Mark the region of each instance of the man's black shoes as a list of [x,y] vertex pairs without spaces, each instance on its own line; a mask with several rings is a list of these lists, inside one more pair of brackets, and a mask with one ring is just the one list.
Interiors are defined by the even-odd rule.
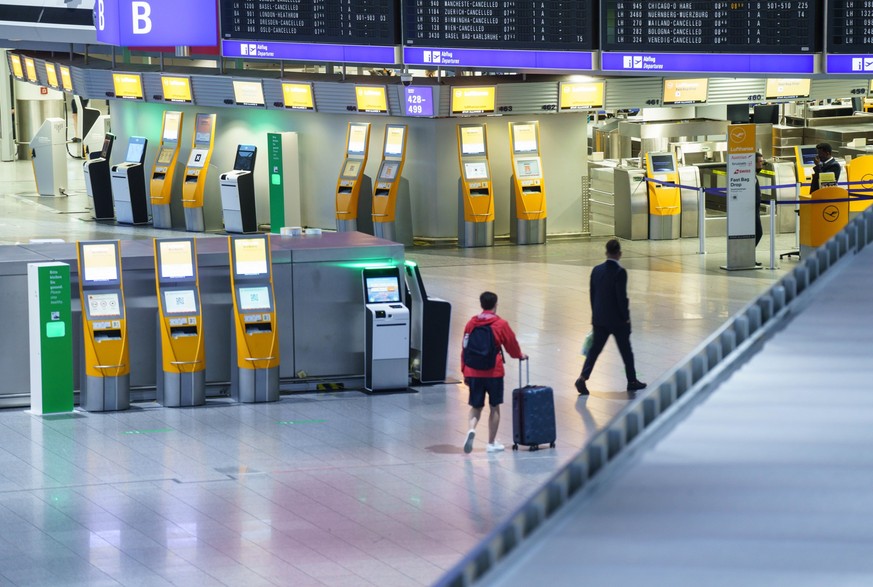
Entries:
[[627,391],[635,391],[640,390],[646,388],[647,384],[638,380],[634,379],[634,380],[629,381],[627,387]]
[[575,386],[577,390],[580,395],[588,395],[589,393],[584,378],[580,377],[575,381]]

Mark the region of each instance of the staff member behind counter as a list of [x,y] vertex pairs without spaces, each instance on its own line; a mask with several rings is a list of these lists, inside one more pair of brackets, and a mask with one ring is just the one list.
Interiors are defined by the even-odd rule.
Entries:
[[813,175],[812,174],[810,192],[814,192],[820,188],[820,182],[819,177],[821,172],[834,174],[834,181],[839,181],[841,170],[841,166],[832,155],[832,149],[830,144],[822,142],[816,145],[817,155],[814,160]]

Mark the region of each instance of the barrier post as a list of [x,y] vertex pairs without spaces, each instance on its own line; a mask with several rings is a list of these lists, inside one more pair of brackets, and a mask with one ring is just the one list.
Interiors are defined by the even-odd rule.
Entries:
[[769,220],[770,242],[770,259],[769,270],[775,270],[775,256],[776,254],[775,249],[776,227],[776,199],[774,198],[771,189],[771,197],[769,209]]
[[795,210],[796,214],[795,225],[795,247],[799,252],[800,248],[800,242],[799,238],[800,228],[800,198],[801,184],[796,182],[795,187]]
[[705,191],[703,187],[699,187],[698,190],[698,223],[699,245],[699,254],[705,254]]

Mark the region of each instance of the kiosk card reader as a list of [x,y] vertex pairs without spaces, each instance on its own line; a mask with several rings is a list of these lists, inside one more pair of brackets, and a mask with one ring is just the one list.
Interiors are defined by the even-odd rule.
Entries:
[[98,152],[92,153],[91,158],[84,163],[83,168],[87,194],[92,206],[92,218],[99,220],[110,220],[114,218],[114,206],[110,175],[110,168],[109,161],[115,138],[113,134],[107,133],[104,138],[102,149]]
[[214,143],[215,125],[216,114],[197,113],[195,121],[195,130],[191,150],[185,170],[182,194],[186,230],[201,232],[205,231],[204,204],[204,196],[208,168]]
[[196,243],[193,239],[155,239],[154,243],[159,329],[157,355],[157,402],[165,406],[172,407],[201,405],[205,403],[205,348],[197,266]]
[[163,115],[161,138],[158,153],[153,165],[150,182],[150,195],[153,223],[154,228],[172,229],[170,205],[174,174],[177,164],[180,146],[179,138],[183,120],[183,113],[176,111],[165,111]]
[[405,262],[407,294],[407,305],[410,311],[411,327],[410,349],[411,367],[413,378],[422,383],[443,383],[446,378],[450,325],[451,321],[451,304],[444,300],[428,297],[418,265],[410,260]]
[[84,361],[84,379],[80,385],[80,407],[88,411],[124,410],[130,406],[130,366],[119,241],[77,242],[79,293],[83,323]]
[[38,195],[47,196],[61,196],[67,185],[67,178],[65,125],[63,119],[57,118],[46,118],[29,143],[32,153],[32,162]]
[[382,160],[376,180],[372,203],[372,217],[375,236],[401,243],[408,246],[412,246],[412,225],[409,186],[409,181],[401,176],[405,159],[408,126],[388,124],[385,129]]
[[485,124],[458,125],[457,129],[459,161],[461,173],[458,184],[458,243],[460,247],[492,246],[494,239],[494,206],[490,166],[487,153],[487,137]]
[[680,235],[681,219],[681,196],[678,184],[678,176],[676,160],[672,151],[663,153],[646,153],[646,177],[674,185],[666,185],[661,183],[649,182],[648,188],[649,204],[649,240],[678,239]]
[[370,132],[370,123],[348,123],[346,146],[346,153],[337,183],[335,200],[336,204],[336,213],[337,231],[341,232],[358,231],[373,235],[372,214],[372,183],[370,178],[364,174],[367,160]]
[[228,237],[230,257],[233,311],[232,343],[236,349],[230,355],[236,358],[236,364],[232,366],[231,395],[238,401],[247,403],[277,401],[279,397],[279,340],[272,280],[270,242],[266,235]]
[[146,192],[143,161],[145,157],[147,142],[147,138],[133,136],[129,140],[124,162],[111,167],[111,181],[113,198],[115,203],[115,211],[116,219],[119,223],[132,224],[144,224],[149,222],[148,206],[149,202]]
[[404,296],[401,288],[400,269],[395,267],[365,268],[363,272],[363,281],[366,309],[365,389],[372,391],[407,389],[409,384],[409,311],[402,302]]
[[801,145],[795,147],[795,166],[797,179],[798,183],[807,185],[801,185],[800,195],[810,195],[810,184],[817,155],[817,148],[813,145]]
[[230,233],[253,233],[257,231],[256,207],[254,185],[254,172],[257,150],[256,145],[238,145],[233,170],[220,175],[220,189],[225,230]]
[[510,122],[509,127],[511,156],[513,165],[513,174],[510,180],[511,187],[510,200],[511,205],[510,240],[518,244],[543,244],[546,239],[546,199],[539,145],[539,121]]

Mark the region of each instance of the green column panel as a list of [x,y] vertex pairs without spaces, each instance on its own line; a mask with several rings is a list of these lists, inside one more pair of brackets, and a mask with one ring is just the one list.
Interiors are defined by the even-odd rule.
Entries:
[[270,202],[270,221],[271,233],[279,234],[285,223],[285,199],[283,168],[282,135],[278,133],[268,133],[269,196]]

